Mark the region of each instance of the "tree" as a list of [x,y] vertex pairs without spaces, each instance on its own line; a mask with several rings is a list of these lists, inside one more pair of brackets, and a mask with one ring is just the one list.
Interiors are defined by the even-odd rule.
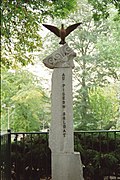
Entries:
[[88,0],[88,1],[93,7],[93,16],[94,20],[100,20],[102,17],[103,19],[109,17],[111,13],[110,10],[111,7],[118,12],[118,17],[120,14],[120,1],[118,0],[100,0],[102,1],[96,0]]
[[[80,21],[84,23],[79,27],[66,38],[66,42],[68,42],[69,46],[77,53],[76,62],[76,66],[74,70],[74,80],[76,83],[74,95],[74,121],[75,127],[78,127],[82,129],[87,130],[94,127],[99,128],[97,121],[102,118],[100,116],[97,120],[95,114],[92,113],[90,101],[90,93],[89,95],[90,89],[101,87],[107,87],[112,82],[118,82],[119,80],[120,54],[119,53],[119,26],[116,21],[112,21],[116,15],[116,13],[108,19],[97,21],[97,22],[92,18],[93,14],[91,10],[92,8],[87,1],[78,2],[78,10],[69,16],[69,21],[68,19],[63,23],[68,25]],[[58,43],[57,38],[49,34],[46,39],[45,45],[46,51],[45,56],[58,47],[59,47]],[[59,20],[55,20],[54,24],[59,24]],[[101,101],[103,100],[101,97]],[[90,127],[90,123],[92,126]],[[112,39],[112,44],[111,42]]]
[[41,50],[42,44],[41,36],[39,32],[41,28],[41,22],[48,18],[52,17],[52,18],[56,17],[63,18],[69,14],[69,13],[75,9],[76,5],[76,0],[50,0],[52,1],[46,0],[27,0],[19,1],[3,0],[1,4],[1,35],[2,51],[1,55],[2,55],[1,61],[2,59],[2,64],[9,68],[10,67],[15,68],[20,65],[24,66],[28,64],[29,63],[33,63],[34,61],[34,57],[32,56],[32,52]]
[[[76,87],[76,92],[74,98],[74,113],[75,125],[80,124],[79,128],[86,130],[90,128],[89,124],[94,124],[92,127],[100,128],[97,125],[97,121],[100,117],[96,119],[94,115],[91,110],[89,89],[99,86],[103,87],[108,85],[112,81],[116,82],[119,81],[120,56],[119,51],[120,46],[119,36],[120,30],[119,26],[117,22],[113,21],[115,15],[108,20],[96,22],[92,19],[91,7],[87,6],[87,10],[84,2],[79,11],[75,15],[71,15],[71,19],[76,22],[80,14],[84,18],[84,22],[80,29],[75,31],[69,38],[70,45],[74,48],[77,53],[77,59],[76,57],[77,65],[75,71],[75,76],[78,83]],[[108,124],[110,123],[106,122],[106,126]],[[102,102],[102,97],[101,100]]]
[[[117,87],[107,86],[109,87],[97,87],[95,90],[94,88],[90,90],[89,94],[90,106],[93,118],[96,122],[96,128],[109,130],[111,128],[117,128],[116,126],[118,118],[119,101],[117,95]],[[93,130],[94,126],[94,124],[92,128]]]
[[[50,112],[49,99],[40,84],[40,80],[30,72],[24,70],[20,70],[18,71],[11,72],[9,71],[5,71],[2,75],[2,106],[3,104],[2,113],[2,120],[1,118],[2,124],[2,129],[6,129],[7,128],[8,118],[10,118],[10,128],[14,131],[18,132],[19,131],[23,131],[27,132],[34,131],[38,131],[42,128],[40,127],[44,120],[46,120],[47,127],[48,129],[50,117]],[[6,110],[8,106],[10,111],[8,115],[8,113]],[[43,113],[44,115],[46,112],[46,114],[43,118]],[[4,105],[6,105],[5,109]]]
[[116,17],[116,14],[110,17],[107,22],[109,27],[108,32],[104,34],[101,34],[101,35],[97,42],[96,47],[98,55],[98,57],[97,57],[100,63],[102,62],[102,63],[106,64],[105,68],[108,69],[108,76],[115,79],[119,80],[120,76],[119,72],[120,66],[120,50],[119,52],[120,46],[120,19],[116,22],[115,20],[114,22],[114,17]]

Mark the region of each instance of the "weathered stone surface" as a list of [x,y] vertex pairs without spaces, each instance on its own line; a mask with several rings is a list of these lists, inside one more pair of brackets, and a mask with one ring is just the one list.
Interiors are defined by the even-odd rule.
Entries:
[[70,67],[74,68],[73,59],[76,55],[76,53],[66,44],[64,45],[50,55],[43,60],[43,62],[45,65],[47,67],[51,69],[55,68],[64,67]]
[[72,86],[72,69],[74,66],[73,59],[76,55],[74,51],[66,44],[65,45],[61,47],[56,51],[46,58],[44,59],[43,63],[49,68],[54,69],[52,76],[52,93],[51,97],[52,103],[51,109],[52,113],[52,117],[51,121],[49,137],[49,146],[52,152],[52,180],[83,180],[83,174],[82,165],[81,161],[80,154],[74,152],[74,140],[73,119],[73,107]]
[[[52,163],[53,161],[52,168],[53,166],[52,170],[53,168],[52,176],[52,180],[83,180],[83,176],[82,165],[80,155],[79,153],[54,153],[52,157]],[[56,176],[57,175],[59,176]]]
[[[52,80],[52,119],[50,129],[50,135],[49,144],[52,151],[53,152],[74,152],[74,148],[73,131],[73,107],[72,88],[72,68],[55,68],[53,73]],[[64,81],[63,78],[63,74],[64,76]]]

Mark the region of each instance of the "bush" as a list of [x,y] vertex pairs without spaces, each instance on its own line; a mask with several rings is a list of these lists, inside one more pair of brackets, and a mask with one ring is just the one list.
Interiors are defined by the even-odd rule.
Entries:
[[[103,180],[105,176],[109,176],[113,175],[120,176],[120,137],[118,134],[110,133],[95,133],[93,134],[79,132],[75,134],[75,151],[80,152],[82,161],[84,166],[84,179],[87,180],[87,179],[92,180]],[[48,138],[47,134],[34,134],[34,136],[30,134],[31,135],[26,135],[22,137],[18,142],[17,139],[18,139],[17,135],[11,147],[12,153],[12,171],[14,168],[14,171],[17,176],[17,180],[22,180],[22,179],[26,180],[30,180],[34,179],[36,180],[45,177],[50,177],[51,175],[51,152],[49,148],[48,147]]]

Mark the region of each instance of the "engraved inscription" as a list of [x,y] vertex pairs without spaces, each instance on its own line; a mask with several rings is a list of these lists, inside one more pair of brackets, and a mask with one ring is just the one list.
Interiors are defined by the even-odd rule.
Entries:
[[65,97],[65,81],[64,83],[65,79],[65,75],[63,72],[62,77],[62,108],[63,112],[62,116],[63,124],[63,135],[65,138],[66,134],[66,118],[65,105],[66,104]]

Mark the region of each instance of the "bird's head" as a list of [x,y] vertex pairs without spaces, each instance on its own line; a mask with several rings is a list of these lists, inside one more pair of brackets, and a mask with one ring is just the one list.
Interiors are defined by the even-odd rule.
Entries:
[[63,29],[64,28],[64,24],[61,24],[61,28]]

